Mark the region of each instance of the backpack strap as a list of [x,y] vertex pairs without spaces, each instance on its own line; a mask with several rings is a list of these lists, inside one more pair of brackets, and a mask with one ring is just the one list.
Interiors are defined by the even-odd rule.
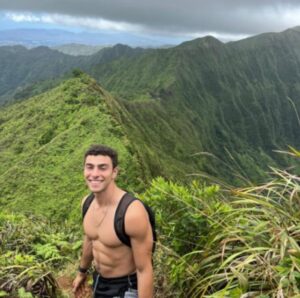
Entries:
[[[114,228],[117,235],[121,242],[130,247],[131,247],[130,238],[126,233],[125,228],[125,215],[127,210],[129,206],[133,201],[138,200],[142,203],[146,210],[148,214],[152,230],[153,240],[153,253],[154,251],[157,238],[155,224],[155,217],[154,213],[150,207],[142,201],[128,193],[125,193],[121,199],[117,207],[114,218]],[[92,192],[85,200],[82,207],[82,220],[83,220],[95,196]]]
[[82,207],[82,220],[83,220],[92,202],[94,198],[94,194],[92,192],[85,200]]
[[127,210],[129,206],[132,202],[137,200],[141,202],[146,210],[149,217],[150,224],[151,224],[153,240],[153,245],[152,250],[154,253],[157,238],[155,224],[155,217],[154,213],[150,207],[142,201],[128,193],[126,193],[121,199],[115,213],[114,224],[115,231],[117,235],[121,242],[130,247],[131,247],[130,238],[126,233],[125,228],[125,215]]
[[125,193],[121,199],[117,207],[115,214],[114,221],[114,225],[115,231],[117,235],[121,242],[130,247],[131,247],[130,238],[126,233],[125,230],[125,216],[127,209],[132,202],[138,199],[136,198],[135,198],[128,193]]

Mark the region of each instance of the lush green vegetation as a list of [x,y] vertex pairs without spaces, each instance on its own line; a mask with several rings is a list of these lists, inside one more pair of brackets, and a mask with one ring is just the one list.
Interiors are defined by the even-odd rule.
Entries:
[[[288,145],[300,147],[298,135],[300,106],[299,99],[299,72],[297,71],[300,60],[297,50],[300,46],[299,31],[293,29],[277,34],[267,34],[232,43],[224,44],[211,37],[204,38],[184,43],[174,48],[146,50],[119,45],[103,49],[97,53],[88,57],[73,57],[42,47],[30,50],[20,47],[0,47],[1,80],[0,93],[4,99],[13,96],[15,101],[24,99],[48,89],[59,81],[62,74],[74,67],[79,67],[97,79],[115,98],[111,112],[126,132],[134,149],[146,166],[147,175],[154,177],[159,174],[181,180],[187,175],[200,170],[238,184],[243,180],[235,175],[237,171],[250,181],[263,181],[268,165],[283,166],[289,163],[273,151]],[[231,164],[230,171],[224,164]],[[44,79],[42,85],[35,82]],[[53,78],[48,84],[45,79]]]
[[[0,111],[0,269],[0,296],[21,297],[58,297],[57,275],[69,265],[74,272],[80,244],[80,200],[87,193],[82,176],[82,155],[92,143],[104,143],[117,149],[120,154],[121,170],[118,182],[121,187],[139,193],[156,211],[160,238],[155,258],[156,288],[158,297],[258,297],[262,298],[300,297],[299,178],[296,164],[293,173],[286,170],[291,161],[290,155],[299,156],[299,151],[293,150],[288,156],[273,152],[291,145],[299,149],[299,62],[300,33],[290,30],[280,34],[268,34],[234,43],[224,44],[210,37],[185,43],[175,48],[154,50],[132,49],[121,44],[88,57],[70,57],[46,48],[27,50],[21,47],[0,47],[0,65],[2,70],[0,89],[1,100],[14,97],[19,102],[3,107]],[[75,66],[83,68],[95,77],[110,93],[104,90],[95,80],[76,68],[65,82],[60,76]],[[216,177],[213,183],[209,176]]]
[[0,81],[0,104],[11,101],[15,93],[18,92],[17,88],[23,88],[38,81],[44,80],[53,79],[69,70],[70,68],[77,65],[75,62],[73,57],[49,49],[45,47],[40,47],[29,50],[21,46],[5,46],[0,48],[0,66],[1,70]]
[[[182,185],[159,178],[155,179],[147,190],[140,196],[155,209],[159,239],[154,257],[156,297],[208,297],[212,298],[229,297],[257,297],[264,298],[287,297],[300,297],[300,232],[299,201],[300,177],[286,170],[272,169],[273,178],[262,185],[244,188],[237,188],[214,184],[210,184],[198,179],[187,185]],[[71,278],[70,269],[66,272],[67,267],[75,272],[81,242],[80,223],[70,225],[66,222],[58,225],[40,216],[6,215],[2,213],[0,217],[0,297],[21,297],[68,297],[68,291],[60,291],[56,278],[63,272]],[[292,150],[290,154],[300,158],[300,151]]]
[[[227,188],[216,185],[209,185],[195,181],[190,186],[184,186],[161,179],[156,179],[144,195],[144,199],[148,201],[156,209],[160,240],[156,263],[157,287],[161,291],[159,297],[208,297],[212,298],[229,297],[258,297],[262,298],[281,297],[299,297],[300,291],[300,237],[299,198],[300,177],[284,170],[272,169],[273,179],[264,184],[245,188]],[[294,150],[293,154],[300,159],[300,152]]]
[[[88,57],[82,56],[77,57],[61,53],[62,52],[45,47],[39,47],[31,49],[27,49],[21,46],[4,46],[0,47],[0,66],[1,70],[0,77],[0,105],[12,103],[21,99],[26,99],[40,92],[45,91],[48,87],[53,86],[53,81],[58,82],[63,80],[73,68],[81,68],[88,71],[92,66],[112,61],[121,57],[131,57],[145,51],[147,51],[139,48],[135,49],[122,45],[117,45],[111,48],[104,48],[96,53]],[[50,79],[49,83],[45,82]]]
[[87,193],[82,176],[82,170],[83,154],[92,143],[103,143],[113,146],[119,151],[122,167],[126,168],[126,173],[121,169],[119,181],[120,185],[129,189],[140,189],[143,182],[135,177],[144,178],[139,168],[139,162],[121,126],[110,115],[106,101],[110,100],[109,95],[98,86],[95,81],[84,75],[74,72],[78,76],[67,81],[51,91],[8,107],[0,111],[0,184],[1,192],[0,203],[3,209],[42,214],[53,220],[60,220],[78,216],[78,207],[83,197]]
[[69,263],[77,259],[82,242],[79,240],[79,229],[66,225],[60,226],[54,224],[40,216],[31,216],[27,217],[20,214],[8,214],[0,213],[0,297],[18,297],[22,298],[43,297],[62,297],[63,293],[58,288],[58,284],[56,278],[58,273]]
[[[166,153],[167,157],[184,162],[183,171],[190,173],[195,169],[239,183],[240,179],[233,173],[238,172],[251,181],[263,181],[268,165],[286,165],[287,161],[273,151],[284,148],[287,144],[297,147],[300,145],[298,136],[300,103],[299,98],[299,74],[297,70],[300,60],[296,53],[300,45],[299,33],[291,30],[280,34],[270,34],[262,37],[258,36],[244,41],[224,44],[211,37],[195,40],[170,49],[159,49],[126,59],[119,59],[107,64],[99,64],[91,70],[92,75],[100,81],[103,86],[115,95],[127,114],[121,119],[130,132],[129,136],[133,143],[136,138],[142,139],[147,152],[152,151],[154,156]],[[148,154],[148,162],[155,164],[156,160]],[[165,170],[169,168],[166,163],[161,167]],[[202,152],[206,152],[215,157],[211,158]],[[232,165],[230,171],[224,163]]]

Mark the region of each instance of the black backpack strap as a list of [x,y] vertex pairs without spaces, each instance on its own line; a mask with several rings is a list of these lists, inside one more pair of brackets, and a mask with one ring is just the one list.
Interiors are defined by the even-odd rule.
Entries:
[[121,242],[130,247],[131,247],[130,239],[128,235],[126,234],[125,229],[125,214],[129,205],[133,202],[133,201],[138,200],[132,196],[128,193],[125,193],[121,199],[117,207],[115,214],[114,221],[114,225],[115,231],[117,235]]
[[[115,213],[114,222],[114,228],[117,235],[121,242],[130,247],[131,247],[130,238],[126,233],[125,228],[125,215],[127,210],[129,206],[133,201],[138,200],[143,204],[148,214],[152,230],[153,240],[153,253],[154,251],[157,238],[155,224],[155,216],[153,210],[149,206],[139,199],[134,197],[128,193],[125,193],[121,199],[118,205]],[[82,207],[82,220],[83,220],[91,204],[94,199],[94,195],[92,192],[85,200]]]
[[83,220],[92,202],[94,198],[94,194],[92,192],[85,200],[82,207],[82,220]]
[[117,235],[121,242],[130,247],[131,247],[130,238],[126,233],[125,228],[125,215],[127,210],[129,206],[133,201],[138,200],[143,204],[148,214],[150,223],[151,224],[153,239],[153,253],[155,249],[155,244],[157,239],[155,225],[155,218],[154,213],[150,207],[143,202],[137,198],[134,197],[128,193],[126,193],[121,199],[116,210],[114,221],[114,225],[115,231]]

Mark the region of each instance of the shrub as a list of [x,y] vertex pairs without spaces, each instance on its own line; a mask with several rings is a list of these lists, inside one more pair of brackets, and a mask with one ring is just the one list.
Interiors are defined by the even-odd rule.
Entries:
[[54,274],[55,270],[60,267],[65,266],[70,259],[68,258],[76,259],[79,250],[78,237],[70,228],[65,227],[63,232],[61,226],[55,226],[41,217],[37,218],[32,216],[26,217],[22,215],[5,215],[0,213],[0,297],[4,296],[15,297],[58,297],[58,285],[55,279]]
[[[175,293],[179,297],[208,297],[212,298],[223,297],[298,297],[300,288],[300,178],[284,170],[272,169],[274,179],[262,185],[236,189],[220,189],[216,186],[201,185],[196,183],[185,187],[159,179],[154,181],[151,188],[144,194],[144,199],[156,209],[159,237],[158,245],[164,252],[156,257],[159,265],[164,260],[164,268],[156,267],[156,278],[158,287],[167,280],[171,292]],[[294,155],[300,156],[300,152],[294,151]]]

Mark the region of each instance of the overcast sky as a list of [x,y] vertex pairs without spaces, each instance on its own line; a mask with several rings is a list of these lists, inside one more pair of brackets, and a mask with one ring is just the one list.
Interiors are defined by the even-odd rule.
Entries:
[[158,36],[179,39],[190,39],[206,35],[212,35],[224,41],[240,39],[249,36],[265,32],[278,32],[295,26],[300,25],[300,1],[292,0],[219,0],[150,0],[67,0],[0,0],[0,24],[1,28],[34,26],[63,28],[67,30],[79,30],[112,31],[143,35],[144,36]]

